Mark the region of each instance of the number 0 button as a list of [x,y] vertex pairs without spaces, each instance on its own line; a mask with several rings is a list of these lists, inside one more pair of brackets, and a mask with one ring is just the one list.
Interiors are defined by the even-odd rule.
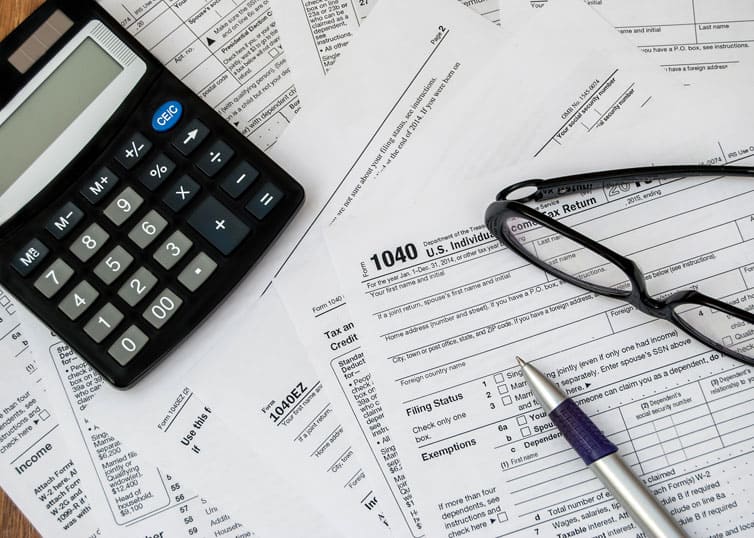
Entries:
[[158,295],[145,311],[143,316],[150,324],[159,329],[173,316],[182,304],[182,300],[174,293],[170,289],[166,289]]
[[139,352],[145,346],[149,339],[138,327],[132,325],[121,335],[109,349],[108,352],[121,366],[126,366]]

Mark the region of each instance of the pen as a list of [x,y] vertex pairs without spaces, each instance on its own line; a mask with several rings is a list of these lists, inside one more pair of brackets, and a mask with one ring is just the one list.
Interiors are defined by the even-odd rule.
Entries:
[[517,357],[522,373],[535,397],[553,422],[571,445],[647,536],[661,538],[689,537],[618,455],[616,446],[610,442],[592,421],[577,405],[572,399],[568,398],[534,366]]

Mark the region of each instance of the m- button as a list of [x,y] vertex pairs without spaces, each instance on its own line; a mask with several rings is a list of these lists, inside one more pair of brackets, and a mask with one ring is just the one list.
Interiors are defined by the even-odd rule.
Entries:
[[228,209],[213,197],[208,197],[194,210],[187,222],[208,241],[223,254],[228,255],[243,241],[250,232],[250,228],[245,224]]

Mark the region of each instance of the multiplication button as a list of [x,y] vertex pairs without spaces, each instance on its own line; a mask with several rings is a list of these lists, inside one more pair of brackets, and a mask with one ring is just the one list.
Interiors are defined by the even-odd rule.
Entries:
[[163,198],[163,202],[173,211],[178,212],[186,206],[196,195],[200,190],[200,185],[186,174],[177,180],[167,192]]
[[184,269],[180,274],[178,278],[179,282],[192,292],[196,291],[209,277],[217,267],[217,264],[206,254],[202,252],[195,257]]
[[208,197],[197,207],[188,219],[188,223],[208,241],[223,254],[228,255],[243,241],[250,232],[250,228],[237,217],[227,208],[213,197]]

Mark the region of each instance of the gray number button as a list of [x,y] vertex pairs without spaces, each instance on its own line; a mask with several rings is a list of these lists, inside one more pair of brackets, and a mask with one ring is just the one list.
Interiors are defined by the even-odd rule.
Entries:
[[170,289],[166,289],[160,293],[144,312],[143,316],[150,324],[159,329],[173,316],[182,304],[182,300],[174,293]]
[[121,335],[109,349],[108,353],[120,364],[125,367],[139,352],[146,344],[149,339],[138,327],[132,325]]
[[128,236],[135,244],[144,249],[164,230],[167,225],[167,221],[156,211],[152,210],[132,229]]
[[108,303],[88,322],[84,328],[85,333],[96,343],[102,342],[124,318],[123,314],[112,305]]
[[109,285],[117,279],[130,265],[133,261],[133,257],[121,246],[117,246],[95,267],[94,272],[104,283]]
[[99,294],[87,281],[83,281],[70,292],[61,302],[58,307],[62,311],[72,320],[76,319],[88,309],[97,298]]
[[102,246],[106,243],[109,238],[109,234],[101,227],[97,224],[93,223],[74,241],[70,247],[70,251],[83,262],[87,261],[99,251]]
[[119,226],[133,215],[143,202],[143,198],[134,191],[131,187],[127,187],[109,204],[104,213],[115,225]]
[[193,292],[201,286],[214,271],[217,266],[216,262],[203,252],[195,257],[184,269],[179,275],[178,280],[189,290]]
[[154,254],[154,259],[165,269],[170,270],[189,250],[193,244],[186,236],[179,231],[176,231],[160,246]]
[[68,281],[74,273],[73,269],[61,259],[56,259],[46,271],[44,271],[34,284],[35,288],[41,292],[48,299],[54,296]]
[[128,278],[119,290],[118,295],[127,303],[133,307],[143,299],[151,290],[157,282],[158,279],[151,273],[146,268],[142,267],[133,274],[132,277]]

